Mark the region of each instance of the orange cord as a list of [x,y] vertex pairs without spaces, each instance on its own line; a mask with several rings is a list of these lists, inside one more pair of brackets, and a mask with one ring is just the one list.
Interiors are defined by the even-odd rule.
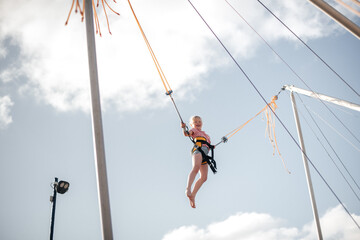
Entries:
[[[85,4],[85,0],[83,0],[83,11],[80,6],[79,0],[74,0],[72,2],[72,3],[65,25],[67,25],[68,24],[71,13],[74,6],[75,1],[76,1],[75,13],[77,13],[78,8],[79,9],[81,17],[82,17],[81,20],[82,22],[84,18]],[[96,10],[96,8],[97,7],[99,7],[99,0],[97,2],[96,6],[95,8],[95,4],[93,0],[92,0],[92,4],[94,13],[94,18],[96,29],[96,33],[99,33],[100,37],[101,35],[99,20]],[[118,15],[120,15],[120,14],[112,9],[106,0],[101,0],[102,5],[105,15],[107,23],[109,33],[112,34],[110,28],[110,26],[107,13],[106,10],[106,6],[114,13]],[[116,3],[116,1],[114,0],[113,1]]]
[[266,133],[268,134],[269,140],[273,147],[273,155],[275,155],[275,151],[276,149],[282,161],[283,165],[285,169],[289,174],[291,173],[287,168],[284,160],[279,150],[279,149],[275,133],[275,119],[273,115],[276,109],[278,108],[275,102],[278,98],[279,97],[275,96],[271,99],[271,102],[269,103],[260,111],[258,113],[243,124],[237,128],[233,130],[224,136],[228,139],[230,138],[243,128],[246,125],[255,118],[263,112],[266,118]]
[[130,0],[128,0],[129,5],[136,21],[140,30],[144,40],[147,46],[151,56],[153,60],[160,77],[161,80],[163,84],[167,94],[170,95],[172,92],[171,88],[165,76],[157,59],[145,34],[138,20],[130,2]]

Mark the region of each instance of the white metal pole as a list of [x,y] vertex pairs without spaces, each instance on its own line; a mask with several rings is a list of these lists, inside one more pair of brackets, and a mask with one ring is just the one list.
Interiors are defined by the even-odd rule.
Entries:
[[85,0],[85,18],[87,39],[88,55],[90,79],[90,84],[92,108],[92,119],[94,144],[95,164],[97,176],[98,197],[99,201],[102,234],[103,240],[112,240],[113,236],[111,218],[110,204],[107,177],[104,141],[102,123],[101,109],[97,65],[96,54],[95,37],[93,17],[92,0]]
[[360,27],[350,20],[343,15],[327,3],[322,0],[307,0],[312,3],[321,10],[340,24],[355,36],[360,39]]
[[305,172],[307,180],[308,188],[310,196],[314,218],[317,230],[318,239],[321,240],[323,239],[322,234],[316,203],[312,184],[311,177],[308,165],[308,160],[307,160],[305,147],[303,139],[301,127],[298,115],[295,99],[292,91],[290,91],[291,100],[295,119],[300,145],[302,151],[303,165],[304,163]]
[[285,85],[283,88],[292,92],[293,91],[307,96],[325,101],[342,106],[356,111],[360,111],[360,105],[350,102],[340,99],[335,98],[330,96],[325,95],[299,88],[296,87],[292,85]]

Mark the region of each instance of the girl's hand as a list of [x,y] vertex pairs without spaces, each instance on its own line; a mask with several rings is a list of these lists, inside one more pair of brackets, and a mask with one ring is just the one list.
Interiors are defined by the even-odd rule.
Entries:
[[186,126],[186,124],[182,122],[181,124],[181,128],[185,128]]

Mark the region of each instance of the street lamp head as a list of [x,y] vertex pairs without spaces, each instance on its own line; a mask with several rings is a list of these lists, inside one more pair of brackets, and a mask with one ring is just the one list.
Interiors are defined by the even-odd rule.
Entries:
[[63,194],[68,191],[70,185],[69,182],[63,181],[59,181],[59,183],[57,185],[57,191],[58,193]]

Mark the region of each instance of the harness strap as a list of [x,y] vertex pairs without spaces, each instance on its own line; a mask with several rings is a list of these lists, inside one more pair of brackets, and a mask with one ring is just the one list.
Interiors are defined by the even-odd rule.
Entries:
[[[203,160],[205,160],[215,175],[217,171],[216,161],[214,159],[214,146],[208,143],[207,141],[200,139],[195,138],[195,142],[194,149],[199,150],[200,154],[201,153]],[[208,146],[211,152],[211,156],[208,156],[201,148],[202,144],[204,144]],[[201,144],[196,144],[199,143]]]

